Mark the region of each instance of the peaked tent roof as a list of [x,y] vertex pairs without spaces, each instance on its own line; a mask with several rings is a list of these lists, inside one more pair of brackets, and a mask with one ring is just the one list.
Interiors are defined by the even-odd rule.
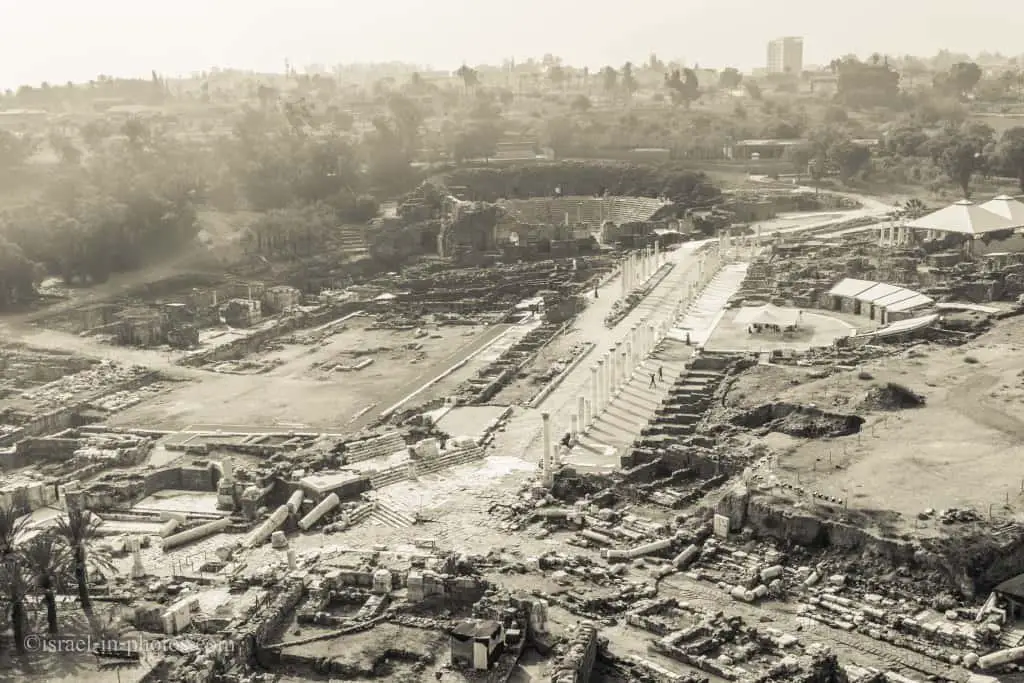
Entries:
[[981,207],[1013,222],[1017,228],[1024,228],[1024,203],[1008,195],[1000,195],[980,205]]
[[964,234],[974,236],[992,232],[1012,229],[1016,227],[1012,221],[983,207],[965,199],[939,210],[909,222],[907,226],[912,228]]
[[801,315],[799,310],[782,308],[770,304],[760,306],[740,308],[734,320],[738,324],[767,324],[788,327],[796,326],[799,322]]

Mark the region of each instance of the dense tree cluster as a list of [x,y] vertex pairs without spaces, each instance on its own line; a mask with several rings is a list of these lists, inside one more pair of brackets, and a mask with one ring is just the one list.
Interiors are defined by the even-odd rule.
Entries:
[[18,505],[0,509],[0,592],[8,609],[16,651],[25,653],[29,622],[29,601],[38,596],[46,607],[48,635],[53,636],[60,632],[57,595],[73,586],[77,588],[80,607],[91,620],[93,615],[92,600],[89,589],[90,578],[101,578],[103,572],[112,571],[112,566],[106,554],[96,544],[100,519],[86,512],[71,510],[57,519],[54,527],[37,534],[27,534],[28,510]]

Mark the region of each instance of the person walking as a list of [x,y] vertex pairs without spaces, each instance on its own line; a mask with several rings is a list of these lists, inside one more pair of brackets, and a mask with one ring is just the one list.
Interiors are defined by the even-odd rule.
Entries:
[[658,371],[658,379],[659,381],[663,381],[663,366],[659,366]]
[[651,374],[650,372],[650,383],[649,387],[652,388],[656,388],[656,374],[652,372]]

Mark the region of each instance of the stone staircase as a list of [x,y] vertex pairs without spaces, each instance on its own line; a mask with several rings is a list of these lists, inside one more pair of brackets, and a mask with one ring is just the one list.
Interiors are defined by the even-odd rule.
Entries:
[[350,464],[367,460],[378,457],[386,457],[404,449],[406,445],[401,433],[397,431],[393,431],[377,436],[353,442],[346,443],[346,462]]
[[695,433],[711,403],[718,388],[726,376],[726,369],[737,357],[730,354],[705,353],[693,362],[693,366],[678,378],[666,397],[655,411],[651,421],[640,430],[640,434],[622,458],[621,465],[626,468],[652,460],[659,449],[678,442],[682,439]]
[[[666,340],[635,370],[627,384],[612,400],[607,408],[585,434],[581,435],[568,460],[570,464],[618,466],[617,454],[632,443],[637,435],[652,418],[662,399],[667,388],[685,369],[687,361],[694,349],[674,340]],[[658,368],[662,369],[664,379],[657,380]],[[653,372],[656,378],[653,387],[650,380]]]
[[470,462],[482,459],[485,453],[484,447],[478,445],[467,448],[443,451],[440,455],[434,458],[421,459],[404,461],[387,469],[375,472],[370,477],[371,488],[380,489],[392,484],[420,476],[437,472]]
[[[673,407],[673,392],[702,392],[705,384],[716,385],[722,375],[686,368],[695,348],[706,343],[723,315],[728,301],[742,286],[747,264],[728,264],[718,272],[684,313],[673,325],[665,339],[632,375],[630,380],[586,432],[580,436],[567,461],[574,466],[603,469],[620,467],[622,456],[631,450],[638,436],[648,429],[651,422],[659,417],[658,411]],[[692,415],[678,415],[675,429],[682,433],[687,422],[697,423],[703,413],[702,409]],[[651,386],[650,375],[657,372],[661,367],[665,378]],[[657,302],[651,315],[658,315]],[[691,345],[685,343],[688,333]]]
[[1001,647],[1006,649],[1020,647],[1022,642],[1024,642],[1024,624],[1015,623],[1002,631],[999,637],[999,642]]
[[369,247],[366,235],[366,226],[360,225],[344,225],[339,228],[339,240],[341,248],[344,254],[350,258],[359,258],[368,255],[369,251]]
[[392,500],[378,500],[374,508],[367,517],[367,523],[376,526],[385,526],[396,529],[407,528],[415,523],[414,512],[404,507]]

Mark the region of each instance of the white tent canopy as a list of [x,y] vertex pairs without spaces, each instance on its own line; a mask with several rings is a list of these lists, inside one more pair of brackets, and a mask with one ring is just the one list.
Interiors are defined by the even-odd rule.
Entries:
[[801,312],[797,310],[781,308],[770,304],[759,306],[741,308],[735,318],[735,322],[744,325],[758,324],[763,325],[777,325],[783,327],[797,327],[801,317]]
[[1011,221],[1016,228],[1024,228],[1024,203],[1008,195],[1000,195],[980,205],[983,208],[1002,217]]
[[1004,217],[966,199],[907,223],[910,228],[976,236],[992,232],[1015,229],[1016,225],[1009,219]]

